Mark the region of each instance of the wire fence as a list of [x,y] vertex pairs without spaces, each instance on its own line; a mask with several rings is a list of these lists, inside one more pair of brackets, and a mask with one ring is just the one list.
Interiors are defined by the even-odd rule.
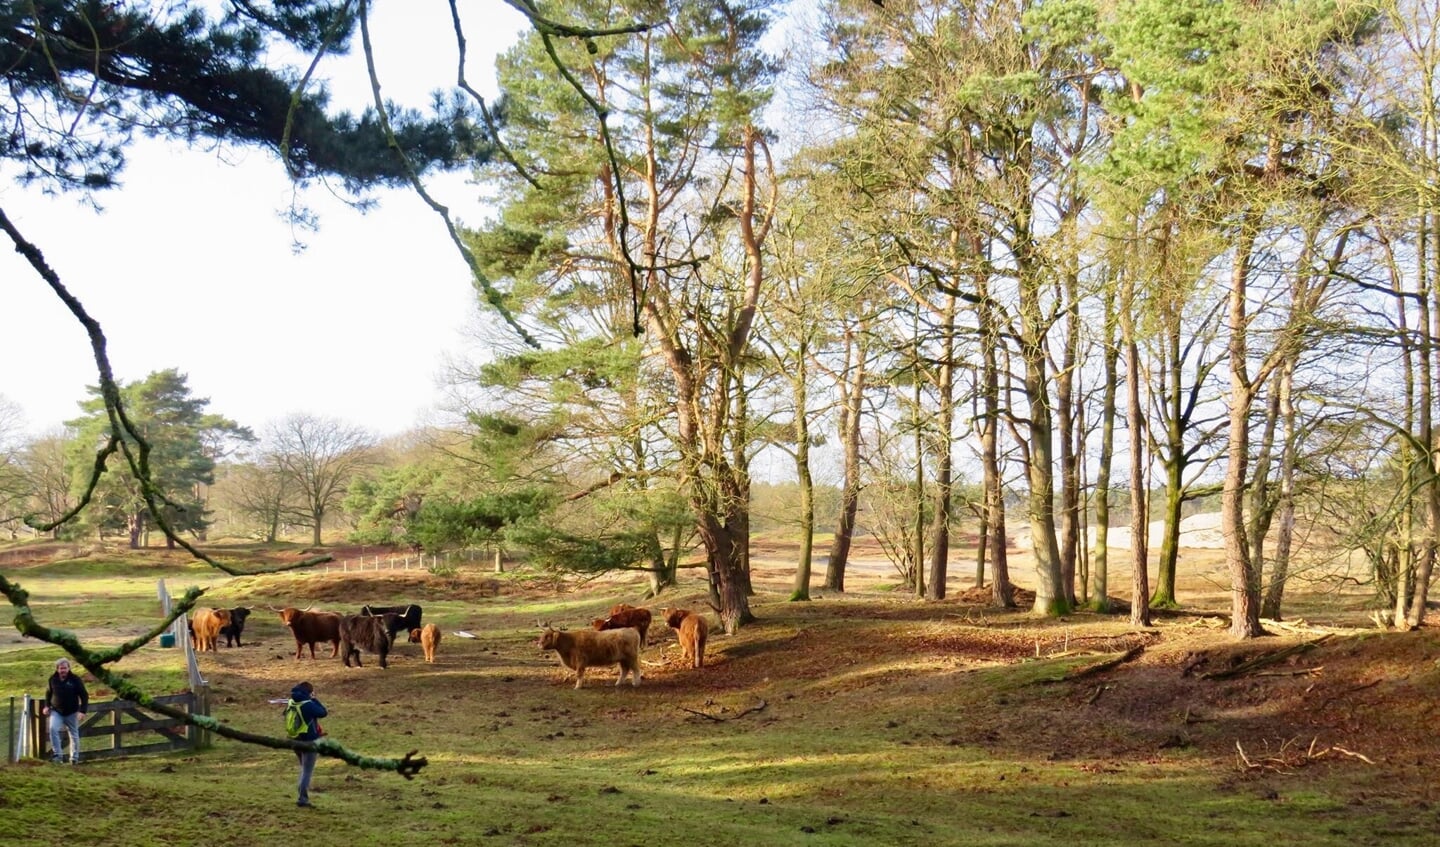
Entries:
[[500,557],[495,551],[471,548],[437,554],[410,554],[402,556],[388,555],[363,556],[321,562],[309,567],[293,569],[293,573],[312,574],[388,571],[400,571],[421,570],[432,573],[452,573],[462,565],[471,565],[477,561],[488,560],[492,562],[497,573],[504,569]]

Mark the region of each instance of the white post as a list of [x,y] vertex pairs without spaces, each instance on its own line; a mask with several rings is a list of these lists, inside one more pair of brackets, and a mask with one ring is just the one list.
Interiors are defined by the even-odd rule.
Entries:
[[19,742],[16,747],[14,762],[18,763],[22,759],[31,755],[29,748],[31,721],[32,700],[30,694],[25,694],[23,698],[19,728]]

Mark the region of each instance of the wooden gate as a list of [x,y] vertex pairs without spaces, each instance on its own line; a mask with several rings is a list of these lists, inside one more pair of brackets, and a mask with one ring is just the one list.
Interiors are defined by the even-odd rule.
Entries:
[[[88,712],[80,727],[82,759],[97,759],[192,748],[209,743],[209,734],[178,719],[151,712],[130,700],[114,700],[105,702],[90,701]],[[50,757],[48,719],[40,710],[43,698],[30,697],[22,721],[27,733],[23,743],[24,755],[31,758]],[[209,715],[208,688],[202,687],[196,691],[154,697],[155,702],[180,708],[192,715]],[[87,743],[85,739],[107,738],[109,743]]]

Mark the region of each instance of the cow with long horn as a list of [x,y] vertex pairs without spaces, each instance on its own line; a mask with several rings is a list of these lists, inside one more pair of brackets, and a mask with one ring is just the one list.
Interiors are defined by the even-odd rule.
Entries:
[[315,644],[329,641],[332,645],[331,659],[339,655],[341,638],[340,633],[341,616],[336,613],[311,611],[312,606],[302,610],[291,607],[277,610],[283,625],[291,629],[297,645],[296,659],[302,659],[305,646],[309,646],[311,658],[315,659]]

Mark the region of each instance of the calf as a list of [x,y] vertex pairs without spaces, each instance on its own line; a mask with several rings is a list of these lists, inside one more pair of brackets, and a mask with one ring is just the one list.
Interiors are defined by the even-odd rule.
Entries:
[[216,651],[218,638],[222,628],[230,624],[231,619],[229,610],[201,607],[194,609],[189,624],[197,652]]
[[360,657],[361,650],[376,654],[381,668],[388,668],[387,656],[392,644],[392,636],[387,630],[387,625],[384,618],[372,615],[352,615],[342,618],[340,625],[340,652],[346,667],[351,667],[351,657],[355,658],[355,667],[363,667]]
[[409,643],[421,643],[426,662],[433,663],[436,649],[441,639],[441,631],[435,624],[426,624],[423,628],[409,630]]
[[398,632],[421,628],[422,624],[422,608],[417,603],[404,606],[382,606],[364,605],[360,611],[361,615],[380,617],[384,619],[387,632],[393,641]]
[[687,609],[665,609],[664,613],[667,625],[676,631],[682,651],[682,659],[688,658],[693,668],[703,668],[705,648],[708,637],[708,624],[705,618]]
[[315,645],[320,642],[330,642],[332,646],[331,658],[338,656],[341,639],[340,634],[341,616],[336,613],[301,610],[290,607],[275,609],[271,608],[279,614],[283,625],[291,629],[297,645],[296,659],[302,659],[304,647],[309,645],[311,658],[315,659]]
[[635,607],[624,604],[619,604],[611,609],[608,617],[592,620],[592,626],[596,631],[600,631],[632,627],[638,631],[642,647],[648,643],[647,632],[652,620],[652,614],[648,609]]
[[230,623],[220,628],[219,634],[226,636],[227,647],[242,646],[241,637],[246,619],[251,612],[249,608],[237,607],[229,610],[230,616]]
[[575,689],[581,688],[586,669],[593,666],[619,665],[619,675],[616,685],[623,684],[627,673],[631,675],[632,685],[638,686],[641,680],[639,655],[640,641],[638,630],[628,627],[614,630],[598,631],[585,630],[559,631],[546,627],[537,644],[543,649],[556,651],[564,665],[577,673]]

